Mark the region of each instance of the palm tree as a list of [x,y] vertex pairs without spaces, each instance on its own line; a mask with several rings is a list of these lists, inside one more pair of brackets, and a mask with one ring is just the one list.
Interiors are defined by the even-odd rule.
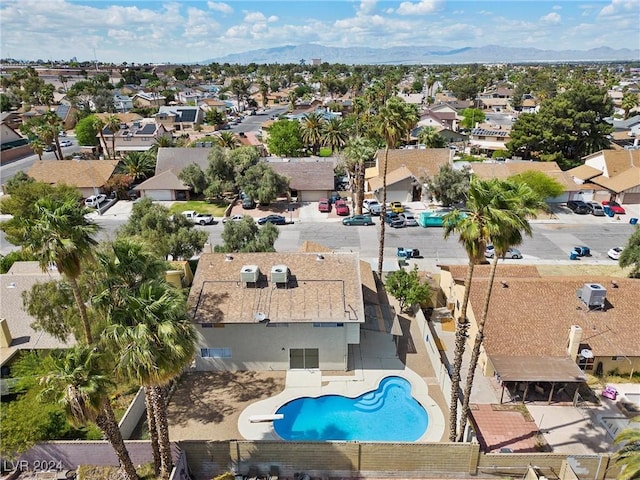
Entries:
[[101,118],[96,116],[93,121],[93,127],[97,130],[101,140],[101,146],[106,152],[108,158],[110,158],[109,152],[104,134],[104,130],[105,124]]
[[[635,480],[640,478],[640,428],[637,426],[633,428],[630,423],[630,427],[623,430],[616,436],[614,442],[621,445],[620,449],[614,454],[614,459],[617,464],[622,466],[622,470],[618,476],[618,480]],[[636,425],[640,422],[640,417],[636,417],[630,421]]]
[[495,254],[492,262],[485,300],[478,325],[465,385],[463,396],[463,402],[457,440],[461,440],[464,434],[469,413],[470,397],[473,384],[475,371],[484,337],[484,329],[488,315],[492,290],[499,257],[503,257],[509,248],[521,244],[524,234],[531,236],[532,232],[528,219],[536,217],[536,212],[544,207],[544,202],[528,185],[521,183],[516,183],[496,179],[486,182],[486,187],[490,193],[490,204],[485,207],[485,225],[495,249]]
[[261,93],[263,107],[266,107],[268,103],[268,98],[269,86],[267,82],[263,79],[261,79],[259,83],[260,95]]
[[155,173],[156,159],[148,152],[142,152],[134,151],[132,152],[128,152],[120,161],[118,165],[118,170],[132,177],[136,182],[147,178]]
[[53,144],[55,144],[56,150],[56,156],[58,160],[62,160],[63,156],[60,144],[58,135],[62,127],[62,120],[53,110],[49,110],[43,115],[45,122],[44,126],[47,131],[47,138],[51,138]]
[[112,445],[120,462],[123,478],[130,480],[135,480],[139,478],[127,450],[112,409],[108,400],[108,393],[113,385],[109,375],[105,371],[101,355],[88,345],[77,345],[53,359],[54,370],[41,378],[41,382],[45,387],[40,396],[45,397],[52,397],[65,407],[69,420],[76,425],[85,425],[93,420],[100,427]]
[[77,281],[82,269],[82,263],[93,256],[93,247],[98,243],[93,237],[100,227],[84,217],[88,210],[73,200],[65,200],[48,197],[44,197],[35,204],[36,214],[33,218],[26,218],[22,220],[20,225],[24,231],[24,248],[36,257],[43,271],[46,272],[50,265],[54,264],[70,285],[76,302],[79,309],[87,344],[92,344],[92,334],[85,305]]
[[111,158],[115,160],[116,158],[115,143],[116,135],[119,131],[121,122],[117,115],[110,115],[106,118],[105,125],[111,133]]
[[227,131],[219,134],[215,136],[216,138],[216,143],[220,146],[224,148],[234,149],[234,148],[238,147],[239,142],[235,135],[231,132]]
[[322,136],[324,144],[329,146],[331,150],[332,155],[335,150],[340,150],[346,144],[347,138],[347,134],[340,118],[335,117],[330,119],[324,126]]
[[120,354],[116,359],[116,372],[123,378],[137,382],[145,387],[148,425],[157,468],[164,479],[170,472],[172,463],[169,442],[166,414],[166,403],[162,387],[180,372],[191,360],[195,351],[195,333],[186,315],[186,302],[182,294],[161,279],[167,264],[147,250],[144,244],[127,239],[119,239],[107,249],[97,253],[98,272],[97,283],[102,288],[92,299],[94,305],[106,315],[109,324],[104,335],[105,342]]
[[117,358],[115,372],[123,378],[133,380],[144,386],[147,393],[147,401],[152,411],[152,423],[157,431],[160,456],[160,476],[168,479],[172,466],[172,459],[169,440],[165,395],[162,388],[183,370],[191,361],[195,352],[196,333],[187,317],[186,299],[182,293],[162,280],[151,280],[141,284],[135,291],[129,290],[125,298],[124,308],[111,308],[109,314],[109,325],[105,331],[105,340],[113,345],[116,351],[121,352]]
[[458,420],[458,403],[460,387],[460,374],[469,323],[467,317],[467,311],[474,268],[484,257],[485,248],[490,238],[487,226],[487,206],[491,203],[493,192],[488,188],[487,183],[474,177],[471,181],[466,204],[467,213],[463,213],[457,210],[453,211],[444,218],[443,225],[443,234],[445,239],[454,233],[459,234],[459,240],[465,249],[469,259],[463,299],[460,309],[460,314],[456,323],[455,344],[453,366],[451,377],[451,393],[449,427],[449,441],[455,442],[457,438],[456,431]]
[[411,123],[415,122],[416,118],[408,118],[406,115],[405,102],[401,99],[397,97],[391,97],[380,110],[377,117],[377,129],[379,133],[385,141],[385,147],[383,161],[383,198],[381,212],[381,221],[378,266],[378,276],[382,276],[385,234],[385,222],[387,194],[386,184],[387,176],[388,153],[390,148],[394,148],[408,130],[407,126]]
[[301,132],[303,141],[310,146],[313,154],[317,156],[322,140],[323,142],[323,128],[325,121],[322,115],[316,112],[312,112],[305,115],[301,123]]
[[418,135],[418,143],[424,145],[428,148],[444,148],[446,145],[446,140],[437,132],[435,128],[431,126],[428,126],[421,129]]
[[357,214],[362,214],[362,204],[364,193],[365,161],[374,158],[376,151],[376,147],[373,142],[362,137],[357,137],[348,143],[343,152],[345,157],[345,163],[351,177],[354,196],[354,208]]
[[33,152],[37,154],[40,161],[42,160],[42,156],[46,145],[45,144],[40,138],[36,137],[29,142],[29,146],[30,146]]

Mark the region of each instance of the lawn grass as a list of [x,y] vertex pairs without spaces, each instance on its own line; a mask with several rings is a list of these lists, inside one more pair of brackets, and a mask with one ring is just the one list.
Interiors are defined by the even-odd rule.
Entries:
[[332,154],[331,149],[327,147],[321,147],[319,151],[319,156],[322,157],[330,157]]
[[170,208],[170,213],[177,214],[186,211],[195,211],[199,213],[209,213],[216,217],[222,217],[228,205],[227,203],[210,203],[199,200],[192,200],[188,201],[182,201],[173,203]]

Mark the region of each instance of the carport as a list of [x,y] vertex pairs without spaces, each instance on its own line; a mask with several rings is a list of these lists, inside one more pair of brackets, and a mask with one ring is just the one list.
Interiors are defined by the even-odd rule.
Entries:
[[[513,386],[516,392],[522,392],[521,402],[525,403],[531,388],[538,394],[546,394],[546,389],[539,384],[550,384],[547,402],[551,404],[554,394],[562,391],[572,384],[576,386],[573,398],[574,405],[577,400],[579,384],[586,382],[586,375],[570,357],[532,357],[492,356],[490,360],[502,389],[500,403],[503,403],[505,387]],[[561,388],[555,390],[559,384]]]

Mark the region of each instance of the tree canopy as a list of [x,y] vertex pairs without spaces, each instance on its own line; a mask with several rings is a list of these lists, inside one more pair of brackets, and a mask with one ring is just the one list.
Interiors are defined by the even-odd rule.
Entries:
[[227,253],[238,252],[271,252],[275,251],[274,244],[279,234],[278,228],[270,223],[268,223],[261,227],[257,226],[252,217],[245,215],[241,221],[232,221],[225,223],[224,229],[222,235],[223,245],[215,245],[215,251]]
[[510,177],[507,179],[518,184],[526,184],[534,191],[542,201],[546,201],[560,195],[564,192],[564,187],[560,182],[540,171],[529,170]]
[[300,124],[298,121],[284,120],[278,120],[271,125],[268,132],[267,145],[270,153],[279,156],[300,156],[304,144]]
[[438,173],[434,176],[423,180],[426,184],[429,191],[443,206],[449,206],[457,204],[464,201],[468,192],[471,175],[470,168],[466,167],[460,170],[456,170],[451,165],[447,164],[441,166]]
[[629,273],[629,277],[634,278],[640,278],[640,228],[636,228],[635,232],[630,236],[619,258],[619,264],[621,268],[632,267]]
[[414,265],[413,269],[408,271],[404,268],[389,273],[386,279],[385,286],[388,292],[398,300],[401,311],[405,311],[405,307],[409,307],[413,305],[426,303],[429,299],[431,294],[431,289],[429,285],[426,281],[421,281],[418,274],[418,266]]
[[90,115],[79,120],[74,129],[76,136],[79,145],[96,146],[100,143],[98,137],[99,131],[97,127],[96,119],[96,115]]

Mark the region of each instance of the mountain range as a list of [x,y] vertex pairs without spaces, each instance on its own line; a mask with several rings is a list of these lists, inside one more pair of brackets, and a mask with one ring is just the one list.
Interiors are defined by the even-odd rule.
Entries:
[[640,49],[613,49],[609,47],[602,47],[585,50],[545,50],[534,48],[522,48],[491,45],[480,47],[468,47],[453,49],[442,46],[407,46],[384,48],[356,47],[328,47],[317,44],[302,44],[260,49],[204,60],[202,64],[217,63],[244,64],[255,63],[261,64],[280,63],[299,63],[303,61],[308,64],[312,64],[312,59],[318,59],[322,62],[349,64],[452,64],[475,63],[528,63],[581,62],[594,61],[598,62],[623,61],[638,61],[640,57]]

